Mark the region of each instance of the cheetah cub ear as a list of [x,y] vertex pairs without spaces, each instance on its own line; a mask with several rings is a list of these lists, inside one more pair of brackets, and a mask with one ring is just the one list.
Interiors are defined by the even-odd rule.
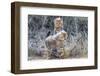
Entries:
[[66,32],[62,32],[62,33],[65,39],[66,38],[68,37],[68,33]]

